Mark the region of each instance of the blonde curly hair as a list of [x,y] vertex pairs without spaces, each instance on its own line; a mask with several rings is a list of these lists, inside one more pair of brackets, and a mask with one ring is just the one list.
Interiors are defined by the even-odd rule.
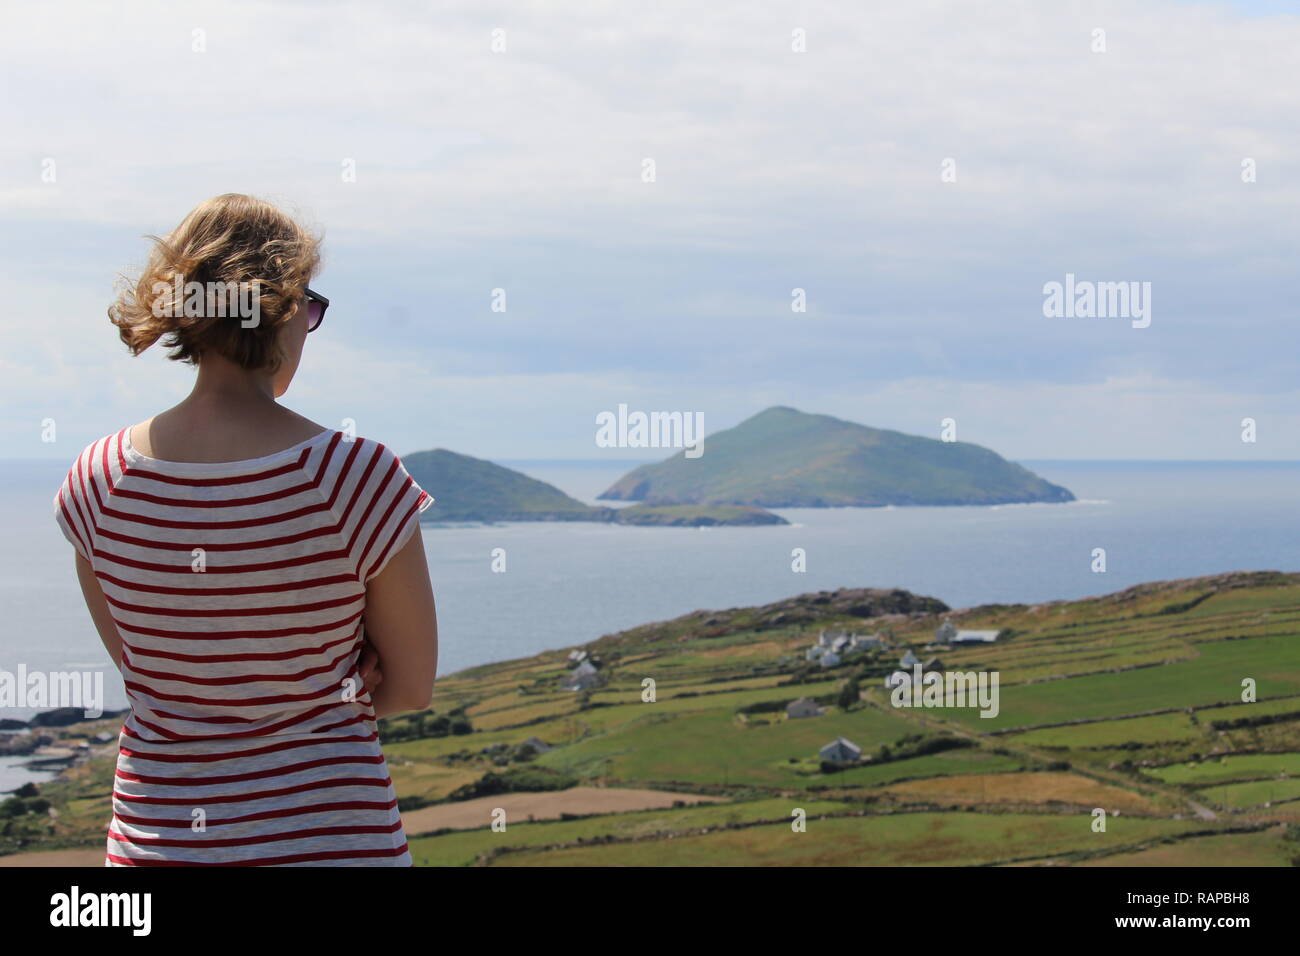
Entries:
[[[276,369],[284,358],[277,343],[280,328],[296,313],[306,288],[320,264],[320,237],[311,235],[291,217],[272,204],[243,194],[228,193],[206,200],[193,209],[167,237],[148,236],[155,243],[142,274],[134,281],[122,276],[122,287],[107,314],[132,355],[138,355],[162,338],[170,359],[197,365],[205,354],[218,354],[247,369]],[[207,294],[199,315],[190,314],[176,294],[186,283],[219,284],[255,290],[260,321],[250,328],[226,315],[224,307]]]

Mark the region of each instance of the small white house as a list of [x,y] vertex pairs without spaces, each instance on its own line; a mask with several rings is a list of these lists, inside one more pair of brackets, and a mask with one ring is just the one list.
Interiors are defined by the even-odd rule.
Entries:
[[524,748],[532,750],[536,754],[546,753],[553,748],[536,736],[530,736],[520,745]]
[[818,644],[824,647],[829,648],[833,647],[836,641],[848,636],[847,632],[839,629],[822,629],[819,634],[818,640]]
[[854,647],[859,649],[866,650],[877,648],[883,646],[883,640],[879,635],[874,634],[870,635],[853,635],[851,642]]
[[993,643],[997,641],[1000,630],[968,630],[962,629],[957,631],[951,641],[952,644],[970,644]]
[[901,669],[909,670],[916,666],[920,661],[909,648],[900,660],[899,665]]
[[786,714],[789,719],[794,719],[820,716],[824,710],[811,698],[803,697],[789,703],[786,708]]
[[820,656],[820,665],[824,668],[828,668],[838,666],[841,662],[841,656],[832,651],[827,651]]
[[809,661],[816,661],[826,650],[822,645],[814,645],[806,649],[805,658]]
[[838,737],[820,749],[819,754],[822,760],[830,762],[843,763],[853,762],[861,759],[862,752],[860,747],[843,737]]
[[585,690],[595,686],[602,682],[602,677],[597,669],[590,660],[584,660],[561,680],[561,688],[566,690],[575,691]]

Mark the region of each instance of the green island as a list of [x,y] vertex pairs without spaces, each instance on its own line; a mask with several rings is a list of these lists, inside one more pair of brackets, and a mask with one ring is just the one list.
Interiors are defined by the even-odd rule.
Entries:
[[732,428],[706,437],[701,455],[690,459],[684,450],[664,461],[635,468],[602,494],[600,499],[644,501],[650,504],[715,504],[748,505],[766,508],[913,505],[984,505],[1073,501],[1075,495],[980,445],[920,437],[777,406],[768,409]]
[[703,526],[787,524],[786,520],[761,508],[741,505],[701,505],[681,506],[635,505],[622,508],[594,507],[580,502],[554,486],[496,463],[439,448],[403,456],[403,464],[418,484],[435,497],[435,501],[422,516],[422,521],[436,523],[485,523],[515,521],[590,521],[653,526]]
[[[584,645],[473,668],[439,679],[433,710],[382,721],[381,731],[415,862],[443,866],[625,865],[882,865],[1283,866],[1300,864],[1300,574],[1237,572],[1134,587],[1101,597],[1032,605],[992,605],[950,611],[940,600],[903,591],[861,588],[806,594],[758,607],[698,612],[604,637]],[[101,863],[116,747],[94,734],[116,731],[121,718],[41,730],[84,755],[53,782],[27,787],[0,805],[0,849],[13,863],[53,850],[63,862]],[[908,653],[933,670],[1000,673],[1000,713],[990,720],[974,709],[894,708],[884,682]],[[1252,683],[1257,700],[1244,702],[1243,682]]]
[[402,463],[417,483],[434,497],[435,501],[421,517],[427,522],[572,521],[609,521],[609,509],[589,506],[573,498],[551,485],[495,463],[443,449],[435,449],[402,455]]

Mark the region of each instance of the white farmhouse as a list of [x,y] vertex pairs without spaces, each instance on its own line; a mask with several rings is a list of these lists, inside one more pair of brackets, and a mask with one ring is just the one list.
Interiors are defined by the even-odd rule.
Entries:
[[963,629],[956,632],[951,641],[952,644],[970,644],[993,643],[997,641],[1000,630],[967,630]]
[[844,633],[842,631],[833,629],[822,629],[819,634],[818,639],[818,645],[827,648],[832,647],[836,639]]
[[820,749],[819,754],[822,760],[837,763],[849,763],[861,759],[862,752],[860,747],[843,737],[838,737]]
[[935,632],[935,642],[945,644],[968,644],[991,643],[996,642],[1001,631],[994,629],[957,629],[950,620],[946,619],[943,623]]
[[792,719],[820,716],[824,711],[815,701],[808,697],[803,697],[791,702],[786,708],[787,718]]
[[602,675],[589,659],[583,661],[563,678],[561,682],[561,689],[572,691],[580,691],[588,689],[602,683]]

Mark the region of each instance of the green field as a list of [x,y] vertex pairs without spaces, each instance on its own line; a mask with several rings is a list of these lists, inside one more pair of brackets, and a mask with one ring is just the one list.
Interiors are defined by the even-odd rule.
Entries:
[[1300,799],[1300,778],[1262,780],[1232,784],[1214,785],[1198,791],[1198,796],[1215,801],[1219,805],[1235,809],[1257,807]]
[[1014,739],[1023,745],[1067,748],[1116,746],[1132,742],[1143,743],[1191,740],[1199,738],[1202,732],[1191,723],[1190,717],[1182,712],[1148,717],[1111,720],[1028,731],[1015,735]]
[[[807,782],[792,769],[791,758],[804,759],[830,740],[842,735],[865,748],[888,744],[907,734],[911,728],[902,717],[868,710],[838,713],[753,727],[742,726],[727,709],[693,713],[662,713],[657,705],[641,705],[642,716],[619,727],[556,750],[536,760],[537,764],[642,785],[662,781],[756,785],[771,787],[798,786]],[[680,758],[685,751],[693,755],[689,762]]]
[[1163,666],[1081,676],[1068,680],[1002,687],[1002,708],[996,719],[981,718],[974,711],[954,711],[955,719],[983,732],[1061,722],[1082,718],[1116,717],[1158,710],[1212,705],[1240,698],[1242,677],[1254,677],[1259,683],[1261,695],[1300,693],[1300,639],[1292,635],[1196,644],[1197,657]]
[[[588,817],[579,820],[510,824],[504,832],[494,832],[487,829],[463,831],[415,838],[409,842],[415,865],[471,865],[480,855],[563,844],[611,836],[627,839],[651,837],[657,834],[682,833],[694,828],[723,826],[790,818],[793,803],[789,800],[768,799],[717,805],[709,805],[671,810],[634,812]],[[797,804],[811,817],[852,811],[852,805],[837,801],[813,800]]]
[[1151,769],[1146,772],[1159,779],[1169,783],[1198,786],[1222,782],[1261,777],[1275,777],[1283,775],[1300,777],[1300,753],[1250,754],[1228,755],[1193,763],[1187,763]]
[[671,841],[640,841],[505,854],[494,860],[495,865],[557,866],[826,865],[977,865],[1112,849],[1195,828],[1192,823],[1161,820],[1118,820],[1104,833],[1092,833],[1087,815],[1062,816],[905,813],[886,816],[837,818],[809,822],[807,832],[798,833],[785,823],[678,838]]
[[1163,867],[1200,867],[1291,866],[1300,856],[1300,848],[1281,839],[1275,829],[1256,832],[1196,837],[1162,843],[1134,852],[1109,855],[1084,862],[1084,866]]

